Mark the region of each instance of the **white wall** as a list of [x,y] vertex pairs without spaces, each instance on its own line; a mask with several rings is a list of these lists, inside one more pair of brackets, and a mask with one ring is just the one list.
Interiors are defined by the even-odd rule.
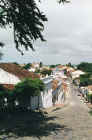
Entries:
[[59,104],[63,104],[65,100],[65,94],[61,88],[60,87],[59,92],[58,90],[55,94],[56,97],[57,95],[56,101],[55,99],[55,103],[53,103],[53,96],[54,98],[53,94],[52,89],[47,90],[47,88],[45,91],[41,92],[40,96],[38,97],[39,96],[31,97],[31,109],[35,109],[39,107],[40,108],[48,108],[53,107],[53,105]]
[[0,68],[0,84],[16,84],[21,81],[18,77],[14,75],[7,72]]
[[27,71],[34,72],[35,72],[36,69],[35,68],[31,68]]
[[52,89],[51,89],[47,92],[48,91],[42,92],[41,93],[42,100],[41,98],[42,105],[42,108],[48,108],[53,106],[52,99]]
[[[53,95],[52,90],[53,89],[47,90],[49,91],[45,90],[44,92],[41,92],[41,95],[38,97],[39,96],[31,97],[31,109],[35,109],[39,107],[40,108],[48,108],[53,107],[53,102],[52,101],[53,97],[52,93]],[[56,93],[57,98],[54,104],[55,105],[59,104],[63,104],[65,100],[65,94],[61,89],[60,92]]]
[[65,100],[65,96],[64,98],[65,94],[64,96],[65,93],[62,91],[61,91],[58,96],[58,100],[54,103],[57,104],[63,104]]
[[52,99],[52,89],[51,89],[47,92],[48,91],[42,92],[41,91],[41,95],[38,97],[39,96],[31,97],[30,99],[30,103],[31,109],[35,109],[39,107],[40,108],[48,108],[53,106]]

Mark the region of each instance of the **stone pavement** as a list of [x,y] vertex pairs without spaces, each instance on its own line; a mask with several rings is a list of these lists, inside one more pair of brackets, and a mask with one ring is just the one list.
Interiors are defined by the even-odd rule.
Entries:
[[[50,115],[50,116],[54,115],[58,118],[57,119],[53,121],[57,123],[58,124],[62,124],[60,125],[65,127],[64,128],[60,128],[62,129],[56,133],[57,134],[53,133],[50,138],[48,136],[48,140],[92,140],[92,116],[90,116],[88,107],[84,104],[80,102],[79,97],[77,97],[77,94],[74,89],[72,89],[71,96],[69,100],[70,100],[70,102],[69,106],[65,108],[62,110],[60,110],[51,114]],[[46,139],[41,139],[44,140]]]
[[[51,132],[49,133],[51,134],[47,135],[45,133],[41,136],[37,138],[37,137],[22,137],[17,138],[17,139],[18,140],[92,140],[92,115],[91,117],[89,113],[89,108],[84,104],[80,102],[78,95],[77,97],[77,92],[79,91],[75,91],[75,90],[72,86],[71,89],[71,94],[69,99],[68,99],[70,103],[68,106],[63,109],[55,111],[56,112],[51,112],[51,113],[47,115],[49,119],[50,118],[54,116],[54,119],[52,119],[48,120],[49,128],[49,130],[47,125],[46,130],[49,131]],[[16,139],[12,138],[8,139],[11,140],[16,140]],[[40,131],[39,129],[38,131]]]

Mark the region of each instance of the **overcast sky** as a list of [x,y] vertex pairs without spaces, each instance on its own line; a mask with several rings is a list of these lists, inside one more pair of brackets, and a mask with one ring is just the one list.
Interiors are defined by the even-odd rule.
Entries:
[[77,64],[84,61],[91,62],[92,58],[92,1],[90,0],[71,0],[71,3],[62,5],[57,4],[55,0],[43,0],[42,4],[39,6],[41,6],[41,10],[45,12],[48,18],[48,23],[46,23],[45,32],[44,30],[44,35],[47,41],[44,43],[38,41],[34,44],[36,51],[34,52],[30,51],[26,52],[24,56],[20,56],[22,55],[14,49],[13,37],[13,33],[10,29],[4,30],[0,30],[0,40],[4,42],[7,46],[3,49],[1,49],[4,53],[4,55],[2,61],[5,62],[16,62],[14,61],[21,63],[36,62],[41,61],[45,64],[56,64],[58,63],[65,64],[69,62],[72,62],[73,64]]

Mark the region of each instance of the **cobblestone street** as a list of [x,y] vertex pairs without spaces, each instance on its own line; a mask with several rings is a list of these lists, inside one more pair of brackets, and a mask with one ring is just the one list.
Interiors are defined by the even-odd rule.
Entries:
[[[49,127],[48,125],[45,129],[45,131],[49,131],[52,132],[48,135],[47,136],[44,132],[43,135],[39,137],[35,136],[34,137],[30,136],[14,138],[12,137],[8,139],[11,140],[92,140],[92,116],[90,116],[88,107],[85,104],[81,103],[79,98],[76,94],[78,93],[71,87],[71,94],[68,100],[69,100],[69,105],[66,107],[62,109],[54,111],[47,115],[49,119],[54,117],[54,119],[52,119],[48,120]],[[39,130],[38,128],[38,133],[43,130]],[[35,126],[36,128],[36,123]]]
[[[54,116],[58,117],[55,120],[55,122],[63,126],[65,126],[63,129],[62,127],[60,131],[57,131],[56,135],[54,132],[51,136],[52,137],[48,137],[48,140],[92,140],[92,116],[90,116],[88,107],[85,104],[81,103],[79,97],[76,95],[77,93],[71,86],[72,90],[71,95],[70,94],[69,101],[69,105],[65,108],[56,112],[52,113],[50,116],[54,115]],[[42,138],[42,140],[45,140],[45,138]]]
[[55,120],[60,124],[66,126],[67,129],[61,130],[57,135],[53,136],[52,140],[54,139],[55,140],[92,140],[92,116],[90,116],[88,107],[84,104],[80,102],[79,97],[76,97],[78,96],[73,94],[76,94],[72,92],[72,94],[70,98],[70,103],[68,107],[60,111],[59,111],[55,114],[58,118]]

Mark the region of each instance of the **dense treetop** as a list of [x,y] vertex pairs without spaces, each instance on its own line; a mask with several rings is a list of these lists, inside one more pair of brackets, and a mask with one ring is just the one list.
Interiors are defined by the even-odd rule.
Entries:
[[80,86],[85,86],[92,85],[92,63],[83,62],[81,63],[77,66],[78,68],[79,69],[85,72],[85,74],[80,76]]
[[78,67],[78,69],[85,71],[83,72],[91,73],[92,75],[92,63],[89,63],[84,62],[80,63],[77,67]]

